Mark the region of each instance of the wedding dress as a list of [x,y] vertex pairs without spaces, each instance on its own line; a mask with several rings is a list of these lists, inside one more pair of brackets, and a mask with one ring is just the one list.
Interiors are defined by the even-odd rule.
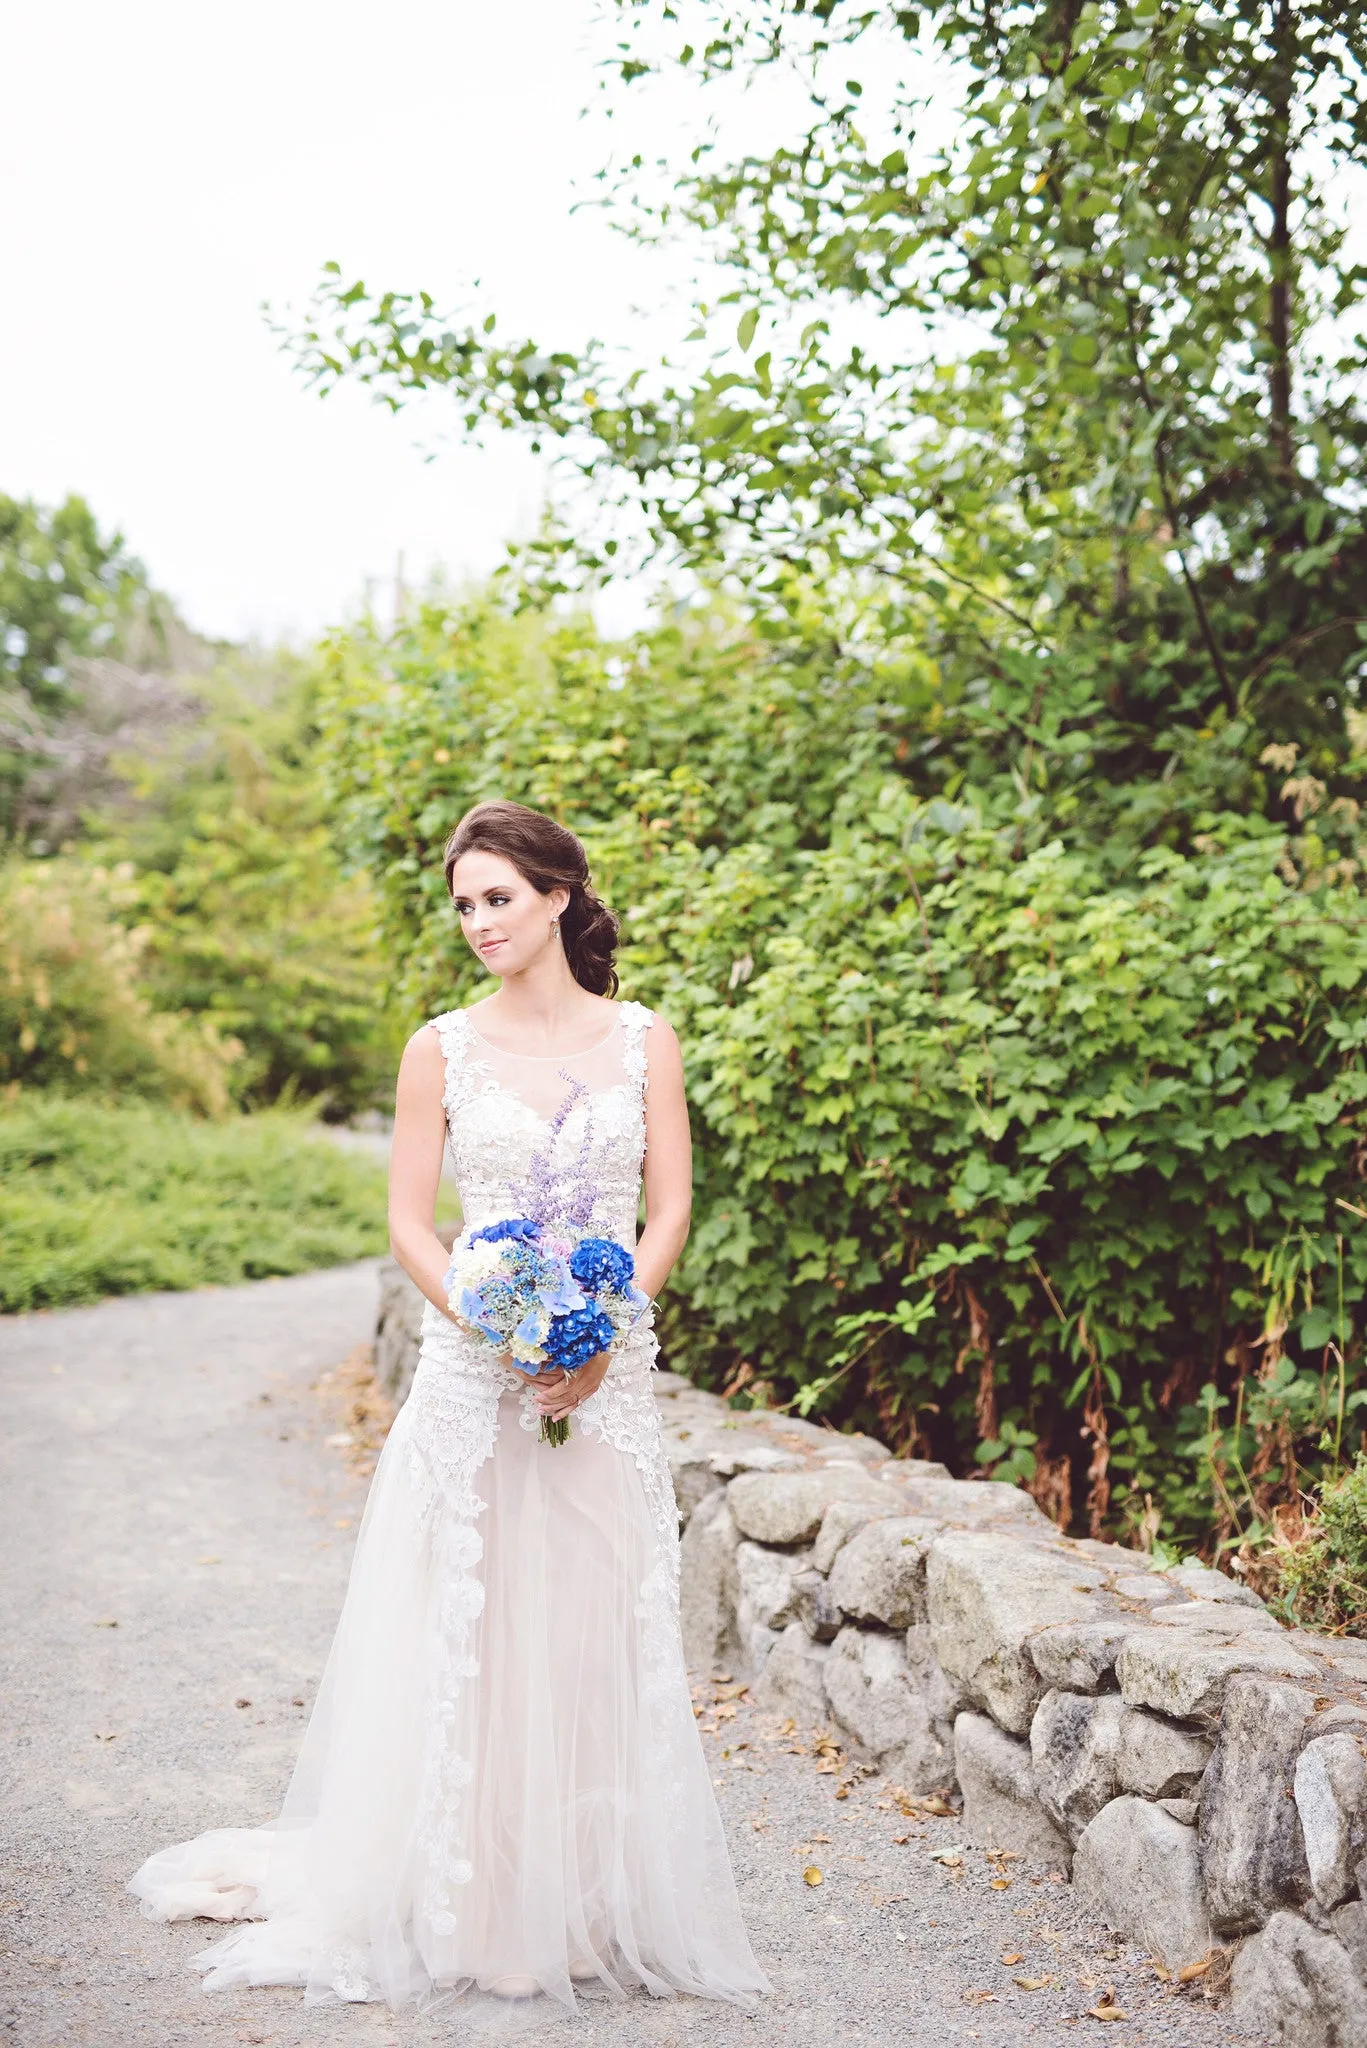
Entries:
[[[151,1918],[240,1920],[244,1924],[193,1959],[209,1987],[299,1983],[309,2001],[386,2000],[395,2005],[522,1976],[573,2007],[572,1982],[597,1982],[608,1994],[685,1992],[748,2004],[767,1986],[743,1927],[718,1810],[691,1707],[679,1629],[677,1516],[650,1380],[657,1346],[647,1317],[619,1344],[601,1387],[573,1413],[568,1444],[542,1444],[530,1382],[427,1304],[416,1380],[386,1440],[362,1522],[344,1608],[281,1816],[265,1829],[217,1829],[150,1857],[130,1883]],[[589,1052],[551,1061],[514,1056],[485,1042],[463,1010],[432,1019],[444,1052],[447,1131],[468,1227],[524,1213],[527,1193],[592,1203],[592,1230],[634,1247],[640,1193],[650,1011],[623,1002],[607,1036]]]

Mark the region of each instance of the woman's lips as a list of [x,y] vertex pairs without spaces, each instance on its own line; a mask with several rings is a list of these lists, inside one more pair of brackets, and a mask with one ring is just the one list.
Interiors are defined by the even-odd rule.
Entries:
[[479,950],[482,955],[486,955],[499,948],[505,942],[500,939],[492,939],[479,944]]

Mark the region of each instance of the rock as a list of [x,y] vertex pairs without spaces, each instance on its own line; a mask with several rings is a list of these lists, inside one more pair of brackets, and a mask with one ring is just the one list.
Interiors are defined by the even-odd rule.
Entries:
[[1216,1749],[1203,1781],[1200,1833],[1203,1866],[1211,1921],[1218,1930],[1239,1934],[1261,1926],[1278,1908],[1301,1903],[1310,1895],[1310,1876],[1293,1787],[1293,1775],[1313,1708],[1311,1697],[1295,1687],[1251,1675],[1239,1675],[1229,1680]]
[[818,1571],[828,1575],[841,1548],[860,1530],[870,1522],[884,1515],[895,1515],[899,1504],[893,1497],[837,1499],[825,1510],[812,1552],[812,1565]]
[[1194,1826],[1199,1816],[1199,1800],[1194,1798],[1164,1797],[1155,1802],[1167,1813],[1185,1826]]
[[829,1578],[830,1599],[847,1614],[859,1619],[879,1621],[889,1628],[904,1629],[926,1617],[925,1590],[927,1553],[938,1526],[919,1517],[894,1517],[870,1522],[847,1541],[836,1557]]
[[1363,1809],[1367,1801],[1367,1768],[1359,1742],[1346,1728],[1311,1739],[1295,1765],[1294,1790],[1314,1897],[1326,1908],[1340,1904],[1354,1887],[1355,1871],[1367,1843]]
[[1319,1675],[1315,1665],[1259,1627],[1232,1641],[1207,1635],[1199,1629],[1158,1627],[1159,1610],[1149,1623],[1129,1633],[1115,1663],[1122,1694],[1128,1704],[1149,1706],[1175,1719],[1215,1719],[1232,1678],[1244,1672],[1274,1677],[1315,1680]]
[[379,1297],[375,1337],[375,1378],[392,1400],[401,1405],[409,1391],[420,1351],[422,1315],[426,1300],[395,1259],[387,1258],[379,1267]]
[[1361,1980],[1367,1985],[1367,1906],[1359,1899],[1337,1908],[1331,1915],[1331,1930],[1343,1944]]
[[807,1559],[800,1554],[773,1550],[743,1539],[736,1548],[735,1559],[738,1588],[738,1617],[743,1627],[757,1622],[778,1632],[795,1618],[794,1597],[794,1580],[804,1569]]
[[1340,1701],[1318,1716],[1315,1723],[1315,1734],[1329,1733],[1344,1727],[1367,1739],[1367,1707],[1348,1701]]
[[830,1709],[824,1685],[824,1670],[830,1654],[827,1646],[812,1641],[800,1621],[789,1623],[770,1651],[753,1691],[756,1703],[763,1708],[788,1714],[806,1731],[823,1726],[830,1720]]
[[740,1537],[723,1491],[706,1498],[695,1510],[681,1542],[680,1620],[686,1661],[691,1669],[708,1672],[724,1661],[737,1642],[735,1615],[739,1592],[736,1558]]
[[1233,1962],[1233,2012],[1262,2042],[1282,2044],[1282,2048],[1361,2048],[1367,2041],[1367,1989],[1346,1947],[1332,1935],[1318,1932],[1291,1912],[1277,1911],[1260,1934],[1243,1945]]
[[741,1533],[757,1542],[782,1546],[809,1542],[817,1535],[827,1508],[834,1500],[862,1500],[884,1509],[890,1504],[887,1490],[860,1465],[836,1463],[817,1470],[796,1472],[744,1473],[733,1479],[727,1490],[731,1511]]
[[1263,1601],[1252,1589],[1211,1568],[1195,1564],[1187,1564],[1172,1569],[1164,1575],[1169,1581],[1198,1600],[1215,1603],[1226,1603],[1265,1612]]
[[947,1674],[961,1681],[968,1695],[1004,1728],[1025,1735],[1045,1686],[1025,1644],[1034,1631],[1065,1621],[1085,1618],[1103,1581],[1102,1573],[1068,1553],[1025,1544],[1004,1534],[953,1532],[940,1537],[931,1545],[927,1569],[927,1603],[936,1656]]
[[1287,1634],[1273,1616],[1263,1609],[1252,1611],[1240,1606],[1195,1600],[1182,1600],[1156,1609],[1149,1618],[1154,1626],[1175,1628],[1200,1634],[1214,1640],[1232,1641],[1252,1634],[1263,1635],[1269,1633],[1285,1643]]
[[1090,1823],[1077,1843],[1072,1878],[1077,1902],[1125,1938],[1139,1943],[1171,1972],[1201,1959],[1211,1948],[1211,1933],[1202,1894],[1197,1832],[1154,1805],[1131,1795],[1109,1802]]
[[825,1694],[836,1722],[876,1759],[885,1772],[912,1791],[932,1790],[950,1784],[953,1774],[952,1751],[942,1724],[937,1727],[924,1696],[914,1685],[901,1640],[878,1632],[847,1626],[832,1645],[824,1669]]
[[711,1468],[707,1460],[685,1451],[683,1447],[671,1444],[666,1437],[664,1447],[672,1481],[681,1530],[686,1529],[694,1513],[703,1500],[722,1489],[724,1482]]
[[808,1560],[802,1555],[769,1549],[751,1542],[741,1541],[734,1553],[737,1585],[736,1628],[742,1650],[742,1658],[752,1676],[759,1675],[782,1630],[795,1618],[794,1580]]
[[795,1575],[793,1582],[793,1602],[796,1615],[810,1637],[820,1643],[830,1643],[839,1632],[844,1623],[843,1613],[831,1598],[826,1578],[818,1570],[806,1570]]
[[1188,1801],[1201,1779],[1215,1747],[1211,1737],[1177,1726],[1163,1717],[1141,1708],[1127,1708],[1122,1719],[1117,1757],[1117,1778],[1120,1789],[1153,1800]]
[[1075,1843],[1100,1809],[1115,1796],[1117,1788],[1117,1754],[1125,1708],[1115,1695],[1100,1697],[1050,1690],[1039,1703],[1030,1727],[1030,1749],[1037,1797],[1050,1819]]
[[1010,1850],[1030,1863],[1067,1872],[1072,1858],[1072,1845],[1050,1820],[1038,1798],[1029,1745],[1006,1734],[985,1716],[967,1711],[959,1715],[954,1728],[955,1768],[964,1800],[962,1831],[969,1844]]
[[927,1516],[950,1526],[1005,1522],[1035,1535],[1055,1535],[1054,1528],[1028,1493],[1005,1481],[907,1480],[899,1484],[902,1512]]
[[905,1650],[910,1684],[924,1701],[932,1722],[944,1725],[951,1737],[953,1719],[970,1701],[961,1684],[945,1673],[934,1653],[932,1632],[927,1623],[918,1623],[907,1629],[905,1640]]
[[1118,1598],[1150,1604],[1154,1604],[1181,1599],[1181,1593],[1163,1578],[1155,1574],[1126,1575],[1116,1581],[1113,1589]]
[[951,1476],[947,1467],[940,1462],[928,1460],[892,1459],[880,1469],[880,1477],[890,1484],[899,1484],[904,1481],[950,1480]]
[[1108,1615],[1095,1621],[1049,1627],[1030,1637],[1025,1648],[1045,1685],[1080,1692],[1096,1692],[1111,1677],[1120,1651],[1130,1633],[1143,1623],[1125,1615]]

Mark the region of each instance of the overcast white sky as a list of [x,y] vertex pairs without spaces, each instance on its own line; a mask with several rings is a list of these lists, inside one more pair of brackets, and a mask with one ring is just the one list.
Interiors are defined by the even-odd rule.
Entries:
[[[77,490],[127,541],[198,629],[234,637],[310,634],[354,606],[371,577],[387,592],[401,550],[410,582],[439,561],[458,574],[491,568],[506,537],[536,523],[545,481],[531,453],[508,441],[489,453],[459,449],[429,466],[415,449],[416,428],[350,389],[323,401],[305,391],[261,318],[260,302],[302,306],[326,258],[383,285],[423,287],[452,302],[475,276],[506,326],[556,340],[628,333],[632,303],[660,301],[675,260],[635,256],[594,214],[570,217],[574,178],[587,179],[607,154],[607,130],[578,116],[594,93],[592,0],[399,0],[382,9],[348,0],[237,0],[232,8],[187,7],[184,0],[70,1],[8,12],[5,108],[0,143],[0,490],[51,501]],[[658,315],[643,330],[662,348],[677,323]]]

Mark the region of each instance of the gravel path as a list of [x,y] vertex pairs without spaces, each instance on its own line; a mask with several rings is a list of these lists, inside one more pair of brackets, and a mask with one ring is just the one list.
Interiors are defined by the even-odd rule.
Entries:
[[[488,2036],[494,2017],[470,2006],[416,2019],[373,2007],[305,2008],[296,1990],[205,1994],[184,1963],[213,1930],[153,1925],[141,1917],[122,1883],[149,1850],[212,1825],[259,1823],[275,1813],[339,1606],[365,1485],[326,1438],[337,1430],[313,1383],[370,1334],[376,1267],[368,1262],[323,1274],[0,1321],[6,1423],[0,1562],[4,1778],[0,1896],[0,2037],[20,2048],[169,2048],[169,2044],[375,2044],[403,2048]],[[576,2021],[539,2002],[500,2011],[498,2033],[542,2044],[697,2044],[697,2048],[828,2048],[835,2042],[894,2048],[1074,2042],[1083,2037],[1197,2048],[1241,2040],[1227,2013],[1161,1984],[1144,1960],[1079,1921],[1067,1888],[966,1851],[956,1865],[955,1820],[904,1816],[881,1780],[828,1769],[776,1723],[706,1687],[698,1697],[750,1927],[777,1994],[753,2017],[694,2001],[587,2003]],[[1086,2015],[1109,1988],[1130,2019],[1103,2024]]]

